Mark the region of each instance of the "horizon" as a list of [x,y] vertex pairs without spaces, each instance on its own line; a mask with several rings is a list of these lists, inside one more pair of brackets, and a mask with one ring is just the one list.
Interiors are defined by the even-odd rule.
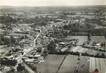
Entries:
[[57,7],[99,7],[106,6],[106,5],[84,5],[72,6],[18,6],[6,5],[0,5],[0,7],[5,7],[3,8],[8,7],[6,8],[13,7],[20,7],[18,8],[25,7],[30,7],[28,8],[33,7],[54,7],[52,8]]

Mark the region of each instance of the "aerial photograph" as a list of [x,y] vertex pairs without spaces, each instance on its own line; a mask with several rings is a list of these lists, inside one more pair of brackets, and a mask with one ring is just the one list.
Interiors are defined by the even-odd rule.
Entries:
[[0,0],[0,73],[106,73],[106,1],[104,0]]

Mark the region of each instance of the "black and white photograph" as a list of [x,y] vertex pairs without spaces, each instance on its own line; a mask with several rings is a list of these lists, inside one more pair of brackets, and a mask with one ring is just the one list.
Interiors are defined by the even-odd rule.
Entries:
[[106,73],[106,0],[0,0],[0,73]]

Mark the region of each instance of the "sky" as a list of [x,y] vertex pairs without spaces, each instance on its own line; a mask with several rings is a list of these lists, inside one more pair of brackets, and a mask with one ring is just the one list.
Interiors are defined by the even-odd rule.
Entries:
[[106,0],[0,0],[0,6],[76,6],[89,5],[106,5]]

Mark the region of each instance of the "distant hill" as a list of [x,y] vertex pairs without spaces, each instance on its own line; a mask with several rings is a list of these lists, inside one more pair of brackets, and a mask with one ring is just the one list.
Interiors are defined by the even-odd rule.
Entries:
[[28,12],[37,13],[52,13],[50,12],[55,13],[57,11],[84,11],[82,10],[86,11],[90,11],[88,12],[93,11],[94,11],[98,9],[102,9],[101,8],[106,10],[106,6],[104,5],[99,5],[97,6],[71,6],[67,7],[69,6],[63,7],[53,7],[55,6],[51,7],[53,6],[49,7],[50,6],[46,7],[48,6],[40,7],[31,7],[25,6],[21,7],[11,6],[0,6],[0,13],[2,11],[6,12],[4,11],[9,12],[21,12],[30,13]]

